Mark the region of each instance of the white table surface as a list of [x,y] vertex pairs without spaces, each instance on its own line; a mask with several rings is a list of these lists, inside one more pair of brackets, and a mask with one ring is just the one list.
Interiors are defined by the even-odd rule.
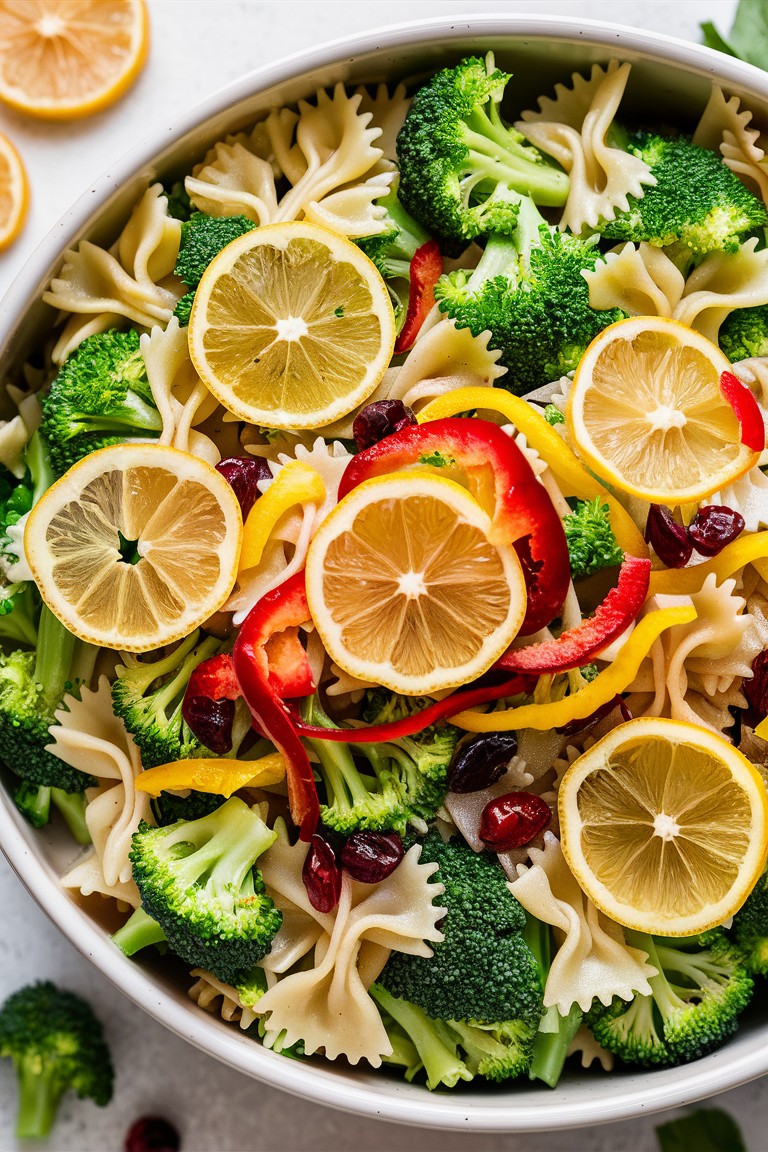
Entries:
[[[182,1130],[182,1152],[377,1152],[397,1146],[403,1152],[529,1152],[652,1152],[656,1147],[653,1118],[642,1116],[628,1123],[542,1135],[470,1135],[421,1130],[352,1116],[301,1101],[238,1074],[192,1048],[145,1015],[92,968],[47,919],[0,856],[0,1000],[31,979],[50,978],[86,996],[105,1023],[117,1073],[115,1098],[106,1110],[66,1096],[49,1147],[53,1152],[119,1152],[131,1121],[148,1112],[164,1114]],[[547,0],[543,3],[484,0],[279,0],[149,0],[152,42],[149,62],[135,87],[122,102],[98,116],[69,124],[49,125],[0,110],[0,129],[10,135],[25,158],[32,190],[32,206],[26,230],[11,250],[0,257],[0,298],[42,237],[72,202],[107,165],[155,127],[246,71],[322,41],[404,20],[451,13],[522,12],[611,20],[698,41],[698,21],[711,18],[724,33],[730,26],[736,0]],[[751,1152],[768,1150],[768,1081],[762,1080],[724,1094],[717,1101],[740,1119]],[[9,1061],[0,1065],[0,1152],[14,1149],[15,1082]]]

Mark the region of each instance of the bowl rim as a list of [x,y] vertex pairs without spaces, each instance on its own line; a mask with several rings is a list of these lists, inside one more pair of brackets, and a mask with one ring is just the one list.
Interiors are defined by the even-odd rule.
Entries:
[[[382,1080],[381,1088],[335,1076],[331,1066],[287,1060],[267,1050],[217,1018],[190,1013],[191,1004],[175,999],[152,979],[140,965],[120,954],[102,928],[70,899],[63,899],[59,880],[51,865],[35,850],[38,833],[27,825],[5,794],[0,801],[0,845],[14,871],[41,908],[85,958],[132,1001],[181,1038],[238,1071],[303,1098],[351,1113],[423,1127],[480,1132],[546,1131],[612,1122],[689,1103],[748,1082],[768,1071],[768,1048],[757,1035],[748,1036],[737,1053],[720,1051],[681,1068],[631,1074],[613,1081],[615,1089],[606,1094],[604,1078],[591,1079],[585,1099],[569,1100],[566,1087],[537,1094],[535,1102],[502,1095],[435,1094]],[[644,58],[696,74],[715,73],[722,84],[748,88],[768,98],[768,75],[759,69],[695,43],[624,25],[565,17],[518,14],[477,14],[429,17],[346,36],[291,55],[250,72],[199,101],[183,115],[150,134],[119,158],[82,194],[35,248],[3,299],[0,324],[0,357],[4,356],[18,326],[38,296],[40,280],[69,243],[104,208],[110,194],[150,165],[165,146],[262,90],[373,52],[474,36],[555,39]]]

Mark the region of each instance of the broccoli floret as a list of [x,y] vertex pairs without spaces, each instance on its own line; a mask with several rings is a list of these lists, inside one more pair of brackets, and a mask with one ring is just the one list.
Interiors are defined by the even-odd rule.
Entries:
[[680,246],[681,259],[689,261],[714,251],[735,252],[750,233],[768,226],[768,214],[761,200],[754,196],[716,153],[696,145],[686,135],[669,138],[654,132],[639,131],[626,135],[625,148],[647,163],[657,183],[644,187],[643,197],[628,196],[628,209],[616,212],[614,219],[601,225],[600,230],[606,238],[619,241],[645,242],[665,248]]
[[460,270],[441,276],[434,291],[439,308],[454,319],[458,328],[468,328],[475,337],[490,330],[489,347],[501,350],[500,361],[509,369],[502,386],[521,396],[575,369],[589,343],[607,326],[625,317],[621,309],[595,310],[589,304],[589,287],[581,272],[593,268],[600,255],[592,240],[585,241],[549,227],[529,198],[520,201],[519,224],[513,235],[491,234],[476,270]]
[[434,879],[445,884],[444,902],[448,910],[442,925],[444,940],[433,945],[433,957],[427,958],[393,952],[377,982],[394,994],[418,1006],[434,1019],[497,1025],[501,1022],[519,1021],[537,1028],[542,1012],[542,986],[538,966],[521,933],[527,917],[507,887],[505,874],[497,862],[484,854],[476,854],[458,837],[445,843],[434,829],[422,841],[421,861],[440,865]]
[[13,794],[14,802],[25,817],[34,827],[41,828],[49,823],[51,816],[51,805],[60,812],[76,842],[82,845],[91,844],[91,837],[85,819],[86,798],[82,792],[67,793],[61,789],[34,785],[23,779]]
[[95,783],[93,777],[70,766],[45,749],[51,742],[49,727],[57,722],[54,713],[61,705],[65,693],[75,690],[78,684],[89,678],[96,649],[75,638],[44,605],[40,615],[38,647],[35,651],[17,651],[0,655],[0,758],[19,776],[33,785],[58,788],[68,792],[79,792]]
[[726,318],[719,330],[718,341],[722,350],[732,363],[754,357],[764,357],[768,355],[768,304],[754,307],[733,310]]
[[189,290],[178,302],[175,311],[181,325],[187,326],[194,298],[195,291],[206,268],[218,253],[231,242],[257,226],[245,216],[214,217],[195,210],[182,224],[180,244],[175,273]]
[[611,526],[608,507],[598,497],[591,501],[578,501],[574,510],[564,518],[564,528],[568,549],[572,578],[589,576],[605,568],[621,564],[623,553],[617,542]]
[[182,715],[184,694],[193,670],[204,660],[222,650],[222,642],[213,637],[202,638],[199,629],[188,637],[172,652],[158,661],[146,663],[137,660],[117,668],[117,677],[112,686],[113,707],[116,715],[121,717],[141,752],[144,769],[181,759],[210,754],[190,729]]
[[501,1082],[525,1074],[530,1067],[537,1030],[535,1025],[519,1020],[493,1025],[452,1021],[447,1022],[451,1032],[458,1036],[467,1066],[474,1074],[495,1082]]
[[25,987],[12,994],[0,1009],[0,1056],[10,1058],[15,1066],[18,1082],[19,1097],[16,1135],[22,1139],[44,1139],[51,1131],[61,1097],[68,1089],[104,1107],[112,1097],[114,1075],[110,1056],[101,1025],[88,1004],[78,996],[47,981]]
[[397,139],[397,152],[400,175],[400,199],[408,212],[434,235],[459,247],[476,236],[492,232],[511,232],[516,227],[517,203],[499,192],[513,191],[531,196],[538,204],[560,206],[566,202],[569,186],[568,176],[549,162],[519,132],[501,119],[500,106],[510,75],[495,68],[491,54],[485,60],[475,57],[464,58],[456,67],[443,69],[415,94]]
[[[415,736],[378,743],[354,743],[354,729],[349,729],[349,743],[311,739],[310,743],[318,759],[320,776],[325,789],[326,803],[321,804],[321,819],[327,827],[344,834],[360,829],[394,829],[402,834],[410,824],[420,831],[426,831],[428,821],[433,819],[446,794],[448,770],[454,749],[462,733],[451,725],[443,724],[427,728]],[[371,723],[383,723],[394,717],[392,708],[409,707],[410,698],[397,696],[398,705],[391,703],[387,692],[377,698],[382,710],[369,703],[363,715]],[[337,727],[323,711],[316,695],[305,702],[304,713],[308,722],[331,728]]]
[[211,814],[194,821],[182,821],[159,829],[142,822],[132,839],[131,859],[134,879],[141,895],[143,911],[162,928],[171,950],[191,965],[202,967],[234,986],[268,951],[283,918],[266,891],[255,861],[274,842],[276,835],[251,808],[235,796]]
[[181,221],[188,220],[193,210],[190,199],[183,181],[176,181],[169,187],[164,188],[166,198],[168,202],[168,211],[170,216]]
[[49,446],[52,466],[56,475],[60,475],[80,459],[97,449],[129,440],[156,439],[162,429],[162,419],[155,405],[139,346],[139,334],[135,331],[110,330],[89,337],[69,356],[58,372],[42,402],[43,416],[41,429]]
[[37,621],[41,601],[33,581],[17,580],[15,571],[20,559],[23,519],[54,479],[46,442],[37,431],[31,438],[24,452],[25,475],[20,481],[5,469],[0,469],[0,639],[10,644],[35,647],[37,643]]
[[626,934],[629,945],[645,951],[658,974],[649,979],[651,996],[636,996],[628,1003],[616,997],[610,1006],[594,1005],[588,1016],[588,1022],[598,1042],[626,1062],[645,1066],[682,1064],[697,1059],[718,1047],[736,1030],[739,1016],[751,999],[753,982],[741,952],[721,929],[699,937],[668,939],[628,930]]
[[431,239],[430,234],[405,211],[398,196],[397,185],[393,185],[385,197],[380,198],[376,203],[386,210],[385,230],[372,236],[360,238],[356,242],[377,267],[387,285],[395,315],[396,329],[398,334],[405,320],[408,304],[411,262],[417,250]]
[[768,869],[766,869],[741,908],[735,915],[733,925],[736,940],[744,955],[746,964],[750,971],[757,975],[768,976]]
[[418,1006],[392,994],[381,983],[375,983],[369,990],[371,995],[385,1014],[383,1018],[386,1027],[388,1017],[394,1020],[398,1028],[395,1036],[397,1040],[400,1030],[417,1051],[419,1063],[410,1069],[409,1080],[422,1067],[426,1071],[428,1090],[433,1090],[441,1086],[452,1088],[461,1080],[472,1081],[473,1074],[459,1054],[459,1039],[443,1021],[432,1019]]
[[699,1109],[655,1127],[660,1152],[748,1152],[741,1132],[733,1117],[720,1109]]

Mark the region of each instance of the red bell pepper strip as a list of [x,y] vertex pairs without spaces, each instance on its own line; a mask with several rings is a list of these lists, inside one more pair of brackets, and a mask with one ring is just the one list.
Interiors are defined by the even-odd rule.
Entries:
[[388,741],[415,734],[432,724],[449,717],[463,710],[505,697],[530,692],[535,684],[535,677],[518,675],[495,685],[478,686],[460,691],[430,705],[418,712],[395,721],[373,726],[356,728],[327,728],[308,724],[295,715],[293,719],[295,728],[303,736],[324,740],[339,741],[353,744]]
[[536,675],[564,671],[582,666],[607,646],[628,627],[637,616],[645,601],[649,587],[651,564],[650,560],[625,555],[616,586],[612,588],[592,616],[574,628],[563,633],[559,638],[504,653],[494,665],[494,670],[513,671]]
[[241,695],[234,669],[231,655],[222,653],[204,660],[193,670],[186,689],[185,698],[200,696],[214,701],[238,699]]
[[[299,829],[300,839],[309,843],[319,820],[319,803],[310,763],[290,715],[277,690],[277,679],[270,675],[269,646],[274,637],[288,630],[292,631],[310,619],[306,596],[304,574],[302,570],[267,594],[253,607],[241,626],[232,653],[234,671],[242,694],[257,725],[285,758],[289,805],[292,818]],[[316,687],[309,677],[308,685],[313,692]]]
[[443,271],[443,262],[437,241],[432,239],[417,249],[410,263],[410,289],[406,317],[395,344],[394,353],[404,353],[411,348],[429,312],[435,304],[434,288]]
[[546,625],[557,615],[567,593],[570,577],[568,550],[562,523],[543,485],[538,482],[527,460],[512,438],[491,422],[474,418],[446,418],[406,427],[352,457],[341,479],[339,499],[368,478],[400,470],[409,465],[430,463],[429,457],[437,454],[447,465],[460,467],[466,474],[471,492],[492,516],[491,544],[514,546],[522,567],[528,593],[528,604],[520,635],[530,635]]
[[763,418],[756,399],[748,387],[731,372],[725,371],[720,376],[720,392],[733,409],[739,423],[741,443],[754,451],[762,452],[766,445],[766,436]]

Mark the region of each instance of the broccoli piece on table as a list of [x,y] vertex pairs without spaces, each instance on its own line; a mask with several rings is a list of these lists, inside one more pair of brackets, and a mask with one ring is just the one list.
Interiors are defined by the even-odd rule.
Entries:
[[101,1025],[88,1004],[78,996],[47,981],[25,987],[12,994],[0,1008],[0,1056],[13,1060],[17,1074],[19,1095],[16,1135],[21,1139],[44,1139],[51,1131],[61,1097],[68,1089],[104,1107],[112,1097],[114,1075],[110,1056]]
[[64,362],[42,402],[43,415],[41,430],[49,446],[51,462],[56,475],[61,475],[77,461],[97,449],[131,440],[155,440],[162,429],[162,419],[155,405],[139,346],[139,334],[135,331],[110,330],[87,338]]
[[[257,813],[235,796],[211,814],[192,821],[181,821],[159,829],[142,822],[132,840],[131,858],[133,875],[141,896],[143,914],[155,921],[162,934],[144,942],[156,942],[164,936],[171,950],[191,965],[202,967],[234,986],[269,950],[283,917],[266,891],[255,861],[273,844],[277,834],[269,829]],[[120,932],[126,937],[136,938],[136,923],[133,916]],[[116,942],[123,946],[118,932]]]
[[581,272],[594,268],[600,254],[592,240],[585,241],[549,227],[529,198],[519,198],[518,226],[511,235],[491,234],[476,270],[458,270],[441,277],[434,291],[440,309],[454,319],[458,328],[468,328],[475,337],[490,330],[489,347],[501,350],[500,360],[509,370],[502,386],[521,396],[575,369],[590,342],[608,325],[625,317],[621,309],[597,310],[590,308],[588,285]]
[[377,981],[393,995],[411,1002],[438,1021],[453,1020],[509,1028],[511,1022],[521,1021],[535,1031],[542,1015],[542,985],[539,967],[522,934],[527,915],[509,891],[504,872],[495,860],[483,854],[475,854],[460,837],[445,843],[434,829],[422,841],[421,863],[438,863],[439,867],[433,879],[446,885],[442,900],[449,909],[441,926],[445,940],[433,945],[433,956],[428,958],[393,952]]
[[743,953],[747,967],[752,973],[762,976],[768,976],[768,869],[766,869],[734,918],[733,927],[736,940]]
[[52,807],[60,813],[77,843],[85,846],[92,842],[85,818],[86,800],[83,792],[66,792],[61,789],[35,785],[23,779],[12,795],[16,806],[34,827],[41,828],[50,822]]
[[594,1004],[586,1020],[599,1043],[628,1063],[649,1066],[682,1064],[697,1059],[720,1046],[737,1029],[739,1016],[752,998],[753,982],[742,953],[721,928],[699,937],[667,939],[632,930],[626,932],[628,944],[645,951],[658,974],[649,979],[652,991],[650,996],[636,995],[629,1003],[616,997],[608,1008]]
[[696,145],[687,136],[667,137],[654,132],[638,131],[626,135],[624,143],[627,150],[647,163],[656,183],[645,187],[641,198],[628,195],[628,209],[616,211],[615,218],[599,226],[603,236],[614,241],[647,242],[655,246],[676,249],[682,260],[690,262],[714,251],[737,252],[742,241],[751,233],[768,225],[768,212],[760,199],[753,195],[716,153]]
[[660,1152],[743,1152],[748,1152],[740,1130],[734,1119],[721,1109],[708,1108],[699,1109],[655,1127]]
[[732,363],[754,357],[768,357],[768,304],[749,308],[736,309],[728,315],[719,329],[718,340],[721,349]]
[[215,217],[195,210],[182,224],[180,244],[175,273],[189,290],[178,302],[174,312],[181,326],[187,326],[196,290],[204,271],[218,253],[231,242],[256,227],[254,223],[242,215],[222,217]]
[[182,759],[210,754],[190,729],[182,715],[182,706],[187,685],[194,669],[205,659],[221,651],[223,642],[211,636],[203,638],[198,630],[185,639],[168,655],[155,662],[130,661],[116,668],[117,677],[112,686],[113,707],[116,715],[121,717],[140,750],[144,769]]
[[449,243],[449,247],[460,247],[473,238],[491,232],[512,232],[516,226],[518,203],[503,194],[510,191],[531,196],[537,204],[560,206],[567,201],[569,177],[543,157],[516,129],[505,123],[500,114],[500,106],[510,75],[496,69],[491,54],[485,59],[466,57],[457,66],[439,71],[416,93],[397,138],[397,152],[400,175],[399,197],[406,210],[434,235]]
[[598,497],[591,501],[578,501],[575,510],[564,518],[564,528],[568,549],[572,578],[591,576],[602,569],[620,564],[623,559],[623,553],[617,542],[610,523],[609,508]]

